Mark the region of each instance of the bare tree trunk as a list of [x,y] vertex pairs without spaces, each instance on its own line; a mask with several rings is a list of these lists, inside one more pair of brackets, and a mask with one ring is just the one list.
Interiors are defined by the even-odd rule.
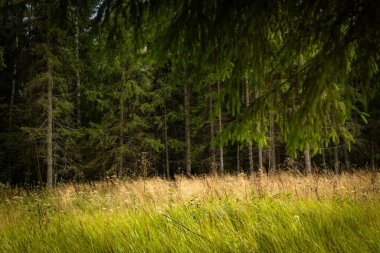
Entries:
[[263,151],[261,147],[258,147],[258,155],[259,169],[259,173],[260,175],[264,175],[265,171],[264,173],[263,157]]
[[186,174],[191,177],[191,138],[190,119],[190,88],[188,84],[185,84],[184,89],[184,100],[185,120],[185,128],[186,148]]
[[248,145],[249,161],[249,172],[252,174],[254,170],[253,159],[253,147],[251,143],[249,144]]
[[[10,105],[9,120],[9,129],[11,129],[12,124],[14,104],[16,87],[16,83],[17,67],[17,56],[16,54],[14,58],[15,60],[13,68],[12,82],[11,95]],[[18,46],[18,36],[16,33],[15,40],[15,52],[17,52]]]
[[272,113],[269,115],[270,121],[270,150],[269,159],[270,163],[269,170],[270,172],[274,172],[276,169],[276,159],[275,146],[275,142],[274,125],[274,116]]
[[[221,145],[219,145],[220,161],[220,172],[223,173],[224,173],[224,155],[223,146]],[[221,104],[219,107],[219,113],[218,117],[219,123],[219,134],[223,133],[222,132],[222,115]],[[219,99],[221,95],[220,87],[220,83],[218,81],[217,85],[218,93]]]
[[119,107],[120,113],[119,123],[120,127],[119,134],[119,170],[118,174],[121,178],[123,174],[124,158],[124,133],[125,125],[124,127],[125,121],[124,114],[125,102],[125,98],[124,100],[125,94],[125,88],[124,86],[126,82],[126,78],[125,76],[126,74],[124,68],[122,71],[122,85],[120,93],[120,103]]
[[[263,157],[263,151],[261,147],[259,145],[258,147],[258,158],[259,176],[264,175],[265,171],[264,172]],[[257,92],[255,92],[255,98],[256,100],[259,96],[259,93]]]
[[212,173],[216,173],[216,157],[215,148],[212,146],[213,144],[215,134],[214,125],[213,112],[212,114],[213,107],[213,103],[212,94],[211,96],[212,88],[210,83],[209,88],[210,97],[209,100],[209,107],[210,125],[210,130],[211,138],[210,142],[211,158],[211,166],[210,164],[211,171]]
[[29,4],[29,8],[27,8],[27,16],[29,21],[28,24],[27,28],[28,40],[28,46],[31,47],[32,37],[32,22],[30,22],[32,20],[33,12],[33,2],[35,1],[29,0],[27,3],[28,6]]
[[165,151],[165,160],[166,174],[166,178],[169,179],[170,179],[170,174],[169,159],[169,155],[168,138],[167,120],[167,118],[166,105],[164,108],[164,133]]
[[339,174],[340,172],[339,156],[338,149],[338,145],[335,145],[334,150],[334,169],[336,174]]
[[48,69],[47,78],[47,89],[48,105],[47,112],[48,116],[47,127],[47,187],[52,188],[53,184],[53,135],[52,131],[53,125],[53,107],[52,103],[53,97],[53,69],[52,64],[48,58],[47,69]]
[[348,144],[346,142],[344,145],[344,151],[343,149],[344,153],[345,167],[347,169],[351,168],[350,167],[350,165],[348,151],[348,146],[347,148]]
[[240,159],[240,145],[238,142],[236,146],[237,146],[237,172],[239,173],[241,172]]
[[80,127],[81,127],[81,88],[80,71],[79,64],[80,60],[79,53],[79,26],[78,17],[79,13],[77,8],[75,16],[75,54],[77,63],[76,70],[76,78],[77,98],[77,118],[76,116],[77,126]]
[[310,147],[308,143],[307,146],[307,147],[304,153],[305,163],[305,171],[306,175],[311,175],[312,173],[311,161],[310,154]]
[[[249,163],[249,169],[250,173],[253,173],[254,170],[253,165],[253,151],[252,142],[250,141],[248,145],[248,149]],[[249,84],[248,75],[246,75],[245,85],[246,103],[246,107],[248,108],[250,104],[249,86],[247,85]]]
[[326,159],[325,148],[323,142],[322,145],[322,165],[324,169],[327,169]]

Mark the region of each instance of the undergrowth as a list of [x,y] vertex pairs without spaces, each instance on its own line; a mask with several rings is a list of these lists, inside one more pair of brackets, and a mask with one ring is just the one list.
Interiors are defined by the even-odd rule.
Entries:
[[[318,178],[318,187],[325,187],[316,191],[316,178],[307,178],[283,174],[270,178],[248,178],[243,175],[192,179],[180,178],[173,182],[169,182],[157,179],[130,181],[102,182],[92,185],[68,185],[58,187],[51,191],[39,190],[9,189],[3,186],[0,192],[0,252],[380,252],[380,205],[378,188],[379,180],[371,174],[356,174]],[[304,193],[305,189],[310,189],[309,194]]]

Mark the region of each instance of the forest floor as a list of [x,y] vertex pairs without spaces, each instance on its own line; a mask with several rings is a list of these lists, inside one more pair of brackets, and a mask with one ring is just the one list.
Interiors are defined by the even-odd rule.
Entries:
[[306,177],[292,173],[281,173],[260,178],[243,175],[208,176],[191,179],[180,177],[173,181],[166,181],[158,178],[131,180],[118,180],[99,182],[92,184],[70,184],[58,186],[52,190],[28,190],[20,188],[12,189],[5,185],[0,185],[0,252],[380,252],[380,172],[363,172],[345,173],[341,175],[325,174]]

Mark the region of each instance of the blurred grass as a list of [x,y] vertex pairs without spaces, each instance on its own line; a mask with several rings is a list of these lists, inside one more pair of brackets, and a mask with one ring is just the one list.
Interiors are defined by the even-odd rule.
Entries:
[[100,182],[92,185],[78,184],[62,185],[51,191],[39,190],[11,189],[3,184],[0,188],[0,252],[380,252],[380,213],[379,178],[377,174],[369,173],[355,173],[338,176],[328,175],[309,177],[286,174],[279,174],[269,178],[250,178],[243,175],[189,179],[179,178],[172,183],[158,179],[127,181]]

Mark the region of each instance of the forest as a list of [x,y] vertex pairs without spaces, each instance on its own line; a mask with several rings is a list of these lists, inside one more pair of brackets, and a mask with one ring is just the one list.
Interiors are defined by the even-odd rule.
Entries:
[[0,0],[0,252],[380,252],[380,1],[368,0],[312,1],[240,0]]
[[171,178],[178,174],[199,175],[214,173],[267,173],[292,169],[308,174],[316,170],[347,171],[378,166],[380,155],[379,126],[380,122],[379,91],[379,4],[374,1],[344,1],[337,3],[322,3],[262,1],[239,1],[232,3],[225,1],[162,1],[16,1],[1,2],[0,69],[1,73],[0,98],[0,182],[21,185],[53,185],[59,182],[98,180],[113,176],[132,178],[143,176],[157,176]]

